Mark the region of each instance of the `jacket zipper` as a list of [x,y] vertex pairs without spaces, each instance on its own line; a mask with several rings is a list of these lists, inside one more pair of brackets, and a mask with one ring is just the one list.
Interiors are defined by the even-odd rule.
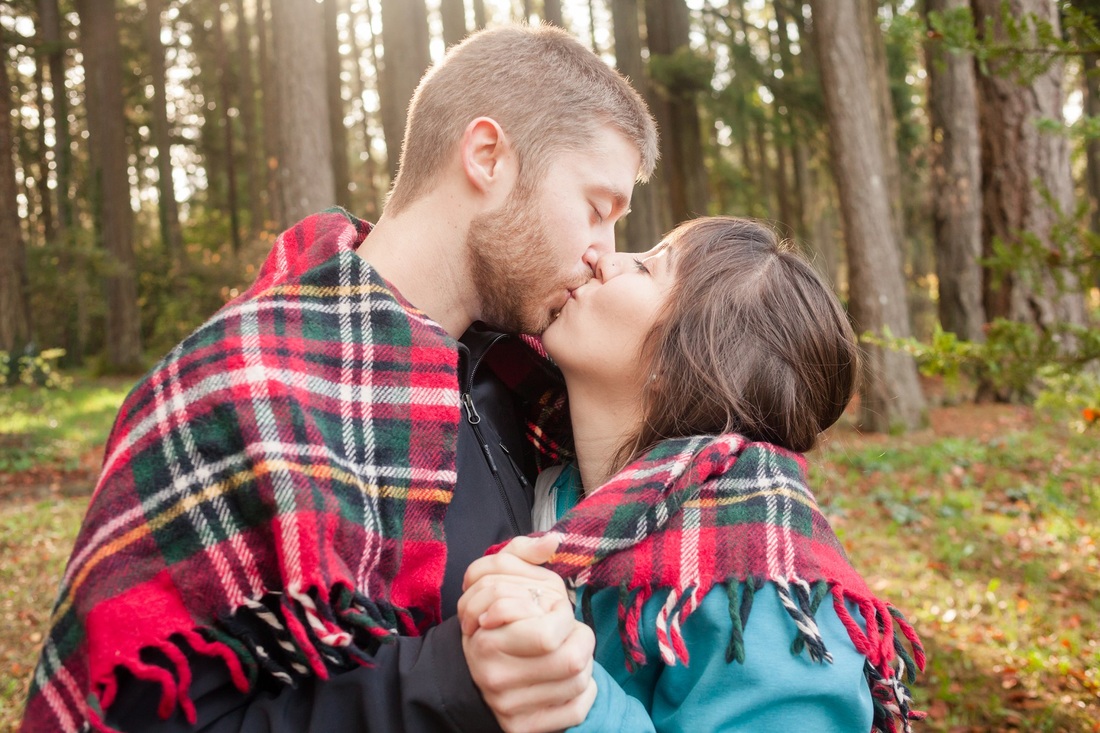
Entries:
[[467,421],[471,426],[490,470],[495,480],[500,498],[506,509],[512,530],[515,536],[520,533],[519,526],[499,472],[498,468],[491,454],[490,448],[479,427],[482,418],[477,411],[471,396],[474,375],[485,355],[505,335],[500,335],[493,340],[469,370],[467,377],[466,389],[461,393],[461,401],[466,410]]

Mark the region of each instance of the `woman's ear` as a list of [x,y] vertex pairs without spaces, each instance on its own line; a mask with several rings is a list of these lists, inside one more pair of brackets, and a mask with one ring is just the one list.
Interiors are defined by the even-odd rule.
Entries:
[[479,117],[471,121],[464,132],[461,144],[461,157],[463,170],[468,181],[474,188],[483,193],[490,194],[501,188],[510,189],[510,183],[514,178],[516,168],[514,154],[501,126],[494,119],[487,117]]

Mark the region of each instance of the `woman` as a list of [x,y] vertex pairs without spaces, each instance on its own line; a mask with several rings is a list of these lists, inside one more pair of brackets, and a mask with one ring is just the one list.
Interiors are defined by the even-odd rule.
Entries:
[[[709,218],[686,223],[646,255],[613,254],[600,259],[595,279],[577,290],[542,339],[566,379],[575,444],[575,464],[541,474],[536,490],[535,525],[561,535],[561,544],[548,564],[577,589],[579,614],[595,629],[598,697],[582,730],[755,731],[788,722],[810,731],[893,731],[922,716],[910,710],[908,692],[899,678],[923,667],[923,653],[912,629],[894,609],[874,597],[849,562],[806,485],[803,453],[845,411],[858,379],[858,346],[839,301],[802,258],[781,246],[773,232],[752,220]],[[503,583],[474,564],[467,576],[468,589],[459,607],[465,632],[494,628],[542,613],[541,591],[526,589],[521,575]],[[903,650],[900,635],[912,642],[915,661]]]

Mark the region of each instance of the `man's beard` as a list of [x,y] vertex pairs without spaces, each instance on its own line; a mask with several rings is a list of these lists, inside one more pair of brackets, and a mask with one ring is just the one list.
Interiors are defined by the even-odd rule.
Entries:
[[553,317],[545,309],[547,298],[558,287],[564,290],[568,284],[555,282],[561,276],[555,265],[555,253],[542,216],[533,201],[534,196],[513,194],[499,210],[480,215],[471,222],[466,242],[470,271],[481,306],[481,320],[491,327],[505,332],[539,334],[549,325]]

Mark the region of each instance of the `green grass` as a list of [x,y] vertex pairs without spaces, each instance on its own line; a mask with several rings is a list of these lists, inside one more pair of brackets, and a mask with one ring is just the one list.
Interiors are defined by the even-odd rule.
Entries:
[[81,458],[90,450],[102,445],[106,440],[118,409],[133,380],[95,380],[77,377],[69,390],[46,390],[21,386],[0,389],[0,484],[5,474],[29,471],[37,469],[72,470],[79,468]]
[[985,441],[972,437],[938,437],[930,431],[884,441],[839,432],[813,462],[814,486],[856,564],[875,588],[905,611],[923,636],[931,661],[915,692],[919,706],[934,716],[920,728],[929,731],[1100,731],[1100,464],[1098,431],[1077,435],[1055,420],[1006,430]]
[[15,731],[29,687],[30,677],[55,598],[59,580],[87,504],[87,496],[36,502],[22,500],[0,504],[0,731]]

